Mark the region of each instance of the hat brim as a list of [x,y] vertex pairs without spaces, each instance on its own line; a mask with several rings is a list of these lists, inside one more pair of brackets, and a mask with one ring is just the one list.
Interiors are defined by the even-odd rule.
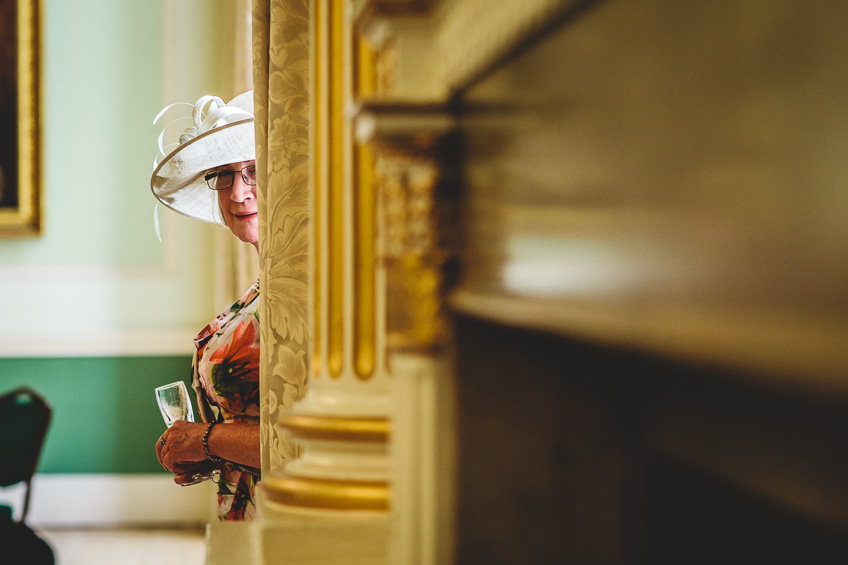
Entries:
[[206,171],[218,166],[255,159],[255,143],[254,118],[249,118],[215,128],[196,137],[181,145],[163,159],[155,169],[151,178],[151,189],[155,197],[168,208],[186,216],[206,222],[225,225],[218,206],[216,193],[209,189],[203,177]]

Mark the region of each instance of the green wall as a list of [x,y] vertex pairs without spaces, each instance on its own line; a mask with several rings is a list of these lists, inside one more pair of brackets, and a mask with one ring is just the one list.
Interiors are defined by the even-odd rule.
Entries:
[[158,464],[154,449],[155,442],[165,428],[152,391],[156,386],[183,379],[189,387],[191,359],[187,356],[162,357],[0,359],[0,393],[21,386],[29,386],[47,398],[53,408],[53,416],[38,468],[39,473],[134,473],[167,472]]
[[[157,241],[153,227],[154,200],[148,186],[161,125],[152,125],[153,116],[169,102],[196,100],[201,94],[214,93],[229,99],[232,70],[227,55],[232,49],[232,39],[213,30],[225,29],[231,17],[230,1],[178,0],[143,2],[104,0],[44,0],[42,7],[42,125],[44,229],[39,237],[0,240],[0,295],[5,307],[0,322],[0,393],[25,384],[49,398],[54,415],[38,471],[46,473],[162,473],[152,445],[165,428],[153,397],[154,387],[189,376],[190,358],[179,351],[191,352],[190,337],[176,349],[138,343],[161,343],[163,335],[193,335],[227,304],[213,304],[214,228],[159,207],[164,245]],[[61,358],[67,351],[77,351],[81,357]],[[102,336],[115,337],[114,343],[101,343]]]

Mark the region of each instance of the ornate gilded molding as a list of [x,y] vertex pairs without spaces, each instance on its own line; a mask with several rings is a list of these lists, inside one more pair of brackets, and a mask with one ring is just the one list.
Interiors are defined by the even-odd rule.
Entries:
[[385,511],[390,507],[390,492],[387,483],[380,482],[332,480],[309,478],[285,474],[262,478],[268,498],[272,501],[286,506],[330,510],[362,510]]
[[390,424],[387,418],[357,418],[335,417],[289,413],[282,416],[279,421],[279,425],[290,433],[297,439],[378,443],[384,443],[388,441],[390,433]]
[[444,270],[449,255],[443,202],[439,202],[439,189],[443,181],[441,152],[449,138],[452,122],[443,105],[394,102],[373,102],[362,104],[357,115],[357,131],[359,140],[375,147],[375,180],[381,212],[381,227],[379,233],[382,265],[385,270],[387,315],[387,350],[432,351],[446,345],[450,332],[444,306],[445,281]]

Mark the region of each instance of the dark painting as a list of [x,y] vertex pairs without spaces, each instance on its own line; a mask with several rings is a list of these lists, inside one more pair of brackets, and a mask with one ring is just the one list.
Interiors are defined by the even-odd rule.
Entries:
[[18,153],[17,148],[17,62],[16,0],[0,0],[0,208],[18,207],[17,166]]
[[0,0],[0,237],[34,235],[40,232],[41,216],[40,179],[40,28],[38,0]]

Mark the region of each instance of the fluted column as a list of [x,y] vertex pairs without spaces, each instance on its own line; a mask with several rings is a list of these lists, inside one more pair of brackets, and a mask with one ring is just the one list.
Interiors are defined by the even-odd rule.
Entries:
[[[452,521],[452,383],[447,346],[451,333],[445,317],[445,268],[449,259],[445,224],[443,151],[451,123],[442,104],[398,102],[392,91],[399,84],[394,72],[398,53],[412,56],[414,44],[368,41],[357,33],[357,25],[364,29],[368,4],[354,15],[352,4],[341,0],[319,0],[310,5],[309,180],[309,326],[308,385],[304,398],[277,416],[275,430],[280,437],[292,438],[299,447],[299,457],[263,476],[263,512],[268,524],[264,555],[292,555],[285,542],[293,532],[302,532],[295,544],[316,562],[334,563],[335,554],[363,562],[436,563],[449,561]],[[397,441],[395,422],[400,423],[401,439]],[[417,90],[417,99],[433,93]],[[407,85],[402,92],[416,91]]]
[[351,58],[356,56],[349,24],[348,3],[338,0],[315,2],[311,22],[314,41],[312,117],[313,121],[310,214],[310,289],[309,316],[313,338],[308,389],[305,398],[279,417],[276,430],[294,439],[300,447],[300,458],[286,463],[282,472],[262,479],[270,511],[285,513],[314,513],[343,519],[355,511],[385,516],[390,504],[388,451],[391,380],[385,367],[385,332],[382,281],[378,267],[375,231],[377,209],[369,155],[356,152],[345,108],[352,96],[355,79]]

